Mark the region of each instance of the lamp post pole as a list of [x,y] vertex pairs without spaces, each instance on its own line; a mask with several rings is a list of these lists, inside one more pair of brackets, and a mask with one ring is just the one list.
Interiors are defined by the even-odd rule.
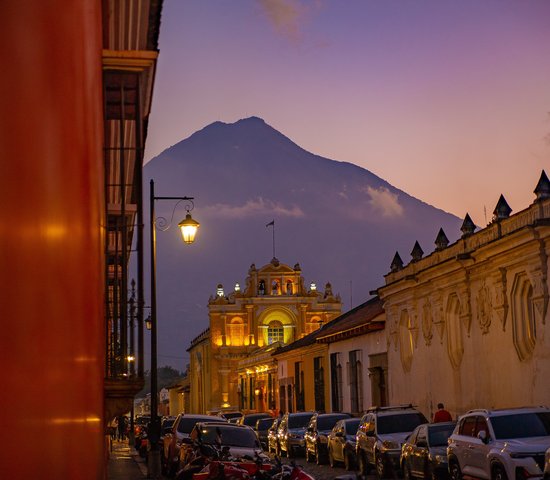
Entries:
[[[159,449],[160,431],[160,418],[158,414],[158,395],[157,358],[157,314],[156,291],[156,223],[154,205],[156,200],[165,200],[192,201],[194,197],[155,197],[154,186],[154,181],[150,180],[150,235],[151,283],[150,287],[151,319],[151,344],[150,348],[151,354],[150,368],[151,394],[151,417],[149,431],[149,437],[150,449],[148,466],[149,472],[149,478],[158,479],[161,471],[160,464],[160,453]],[[178,224],[182,232],[185,243],[192,243],[199,224],[192,219],[190,214],[187,212],[186,219]],[[194,228],[193,232],[188,231]]]

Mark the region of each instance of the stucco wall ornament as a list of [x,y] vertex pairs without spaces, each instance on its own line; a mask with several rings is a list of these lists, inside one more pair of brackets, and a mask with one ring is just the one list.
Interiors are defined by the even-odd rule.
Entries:
[[479,325],[483,334],[487,334],[489,332],[489,328],[491,324],[492,308],[490,291],[484,280],[482,282],[480,288],[477,293],[476,299],[477,315]]
[[533,288],[533,303],[535,306],[535,313],[540,319],[542,324],[545,324],[545,320],[547,311],[549,294],[548,291],[547,278],[547,266],[548,258],[544,246],[544,242],[539,240],[539,265],[529,271],[529,275]]
[[443,343],[444,334],[445,330],[445,321],[443,307],[443,297],[442,292],[439,290],[433,295],[431,304],[433,305],[432,312],[432,320],[439,337],[441,343]]
[[392,306],[387,313],[388,317],[387,318],[387,324],[388,328],[387,332],[387,340],[388,348],[392,343],[395,351],[397,351],[398,337],[398,318],[399,312],[397,306]]
[[422,312],[422,331],[425,343],[428,347],[431,343],[433,336],[433,330],[432,307],[429,298],[426,298],[423,305]]
[[420,314],[418,307],[418,302],[416,299],[411,302],[411,306],[408,310],[409,318],[409,330],[411,334],[415,350],[417,347],[419,332],[418,322]]
[[470,334],[472,320],[471,301],[469,282],[466,278],[466,286],[461,287],[458,292],[458,296],[460,303],[460,310],[459,314],[465,328],[468,338]]
[[508,299],[506,291],[507,289],[507,274],[506,269],[501,267],[492,275],[493,281],[493,288],[492,293],[493,293],[491,301],[493,311],[501,323],[503,331],[505,331],[507,318],[509,307]]

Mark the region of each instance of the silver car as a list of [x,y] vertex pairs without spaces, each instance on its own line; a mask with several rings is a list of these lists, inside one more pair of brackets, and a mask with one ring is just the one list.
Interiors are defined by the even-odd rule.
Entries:
[[306,428],[315,412],[299,412],[295,413],[288,413],[284,415],[279,425],[278,432],[278,437],[280,453],[285,452],[289,458],[295,455],[299,452],[305,452],[305,441],[304,436]]

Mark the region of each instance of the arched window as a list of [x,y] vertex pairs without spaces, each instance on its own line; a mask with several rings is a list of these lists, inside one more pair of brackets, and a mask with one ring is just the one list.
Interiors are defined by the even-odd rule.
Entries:
[[284,327],[280,321],[275,320],[270,322],[268,326],[267,333],[268,339],[268,345],[276,342],[284,342]]
[[455,369],[458,369],[461,363],[464,351],[463,344],[463,338],[462,325],[460,317],[460,303],[458,297],[454,294],[449,297],[447,304],[446,315],[447,341],[448,354],[452,365]]
[[307,335],[318,329],[322,323],[322,321],[320,317],[316,316],[309,318],[308,320],[305,324],[304,330],[304,334]]
[[279,283],[277,280],[273,280],[272,282],[271,293],[273,295],[279,295],[280,293]]
[[399,339],[401,358],[403,368],[405,372],[409,372],[411,368],[413,356],[413,339],[411,329],[410,331],[411,325],[410,318],[407,311],[405,309],[401,314],[399,325]]
[[265,282],[264,280],[260,280],[258,286],[258,295],[263,296],[261,295],[265,295]]
[[522,272],[516,276],[513,283],[511,292],[512,322],[513,340],[519,359],[523,361],[531,357],[536,344],[536,326],[532,300],[533,292],[533,288],[526,273]]
[[231,321],[226,327],[227,329],[228,345],[237,346],[242,346],[244,343],[244,323],[240,317],[234,317]]
[[286,285],[286,294],[288,295],[292,295],[293,293],[293,283],[291,280],[287,280]]

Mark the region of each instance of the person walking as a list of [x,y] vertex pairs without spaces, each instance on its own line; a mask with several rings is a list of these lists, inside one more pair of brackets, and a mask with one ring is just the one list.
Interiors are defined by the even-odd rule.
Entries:
[[438,410],[434,413],[433,423],[448,422],[452,421],[452,417],[450,413],[446,410],[445,411],[444,404],[439,402],[437,406]]
[[121,441],[125,440],[126,431],[127,427],[127,418],[122,415],[118,417],[118,440]]

